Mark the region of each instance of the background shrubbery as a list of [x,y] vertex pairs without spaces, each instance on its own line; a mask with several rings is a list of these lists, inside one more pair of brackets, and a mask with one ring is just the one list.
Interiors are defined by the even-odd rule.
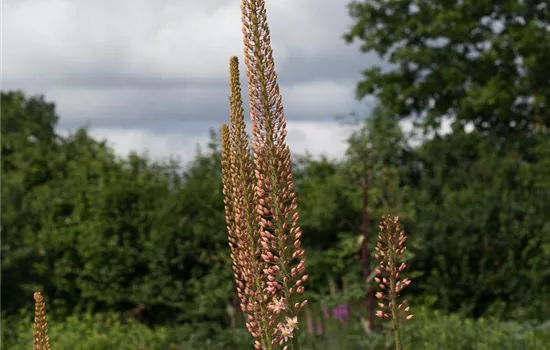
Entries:
[[[197,347],[211,339],[216,348],[239,348],[248,338],[242,327],[229,331],[233,290],[220,191],[219,152],[214,135],[208,149],[197,153],[195,160],[182,171],[173,164],[159,164],[135,154],[125,159],[115,158],[113,151],[81,130],[66,139],[52,133],[54,124],[40,125],[38,116],[53,118],[53,107],[40,99],[14,92],[2,94],[3,137],[2,226],[2,295],[5,320],[2,328],[4,343],[20,346],[29,341],[33,290],[42,290],[47,298],[52,343],[61,348],[108,348],[107,343],[156,349],[173,342],[191,341]],[[515,152],[496,149],[476,131],[437,137],[414,149],[403,143],[405,158],[379,164],[371,183],[369,211],[374,218],[385,212],[401,213],[410,236],[410,276],[414,281],[407,293],[415,310],[422,304],[446,312],[457,312],[462,316],[518,320],[507,322],[465,323],[454,316],[416,319],[404,334],[415,343],[436,347],[448,344],[470,344],[476,334],[483,334],[479,344],[521,344],[515,348],[535,349],[531,343],[548,337],[548,329],[530,330],[529,323],[548,319],[549,272],[550,153],[545,136],[533,137],[521,151],[522,159]],[[308,271],[312,275],[307,293],[313,310],[355,301],[362,313],[364,289],[358,261],[361,190],[354,181],[353,147],[345,161],[299,157],[295,163],[295,177],[301,205],[304,244],[308,249]],[[358,316],[354,321],[340,326],[336,334],[323,338],[320,343],[355,346],[370,344],[372,339],[365,336]],[[146,306],[129,325],[108,325],[89,315],[96,313],[121,314],[141,304]],[[26,315],[26,325],[9,321],[21,311]],[[78,342],[86,336],[92,344]],[[370,229],[376,232],[374,219]],[[370,121],[362,128],[372,128]]]
[[[121,324],[117,314],[83,314],[63,320],[52,320],[49,331],[51,342],[58,350],[90,350],[94,349],[117,350],[155,349],[192,350],[223,349],[250,349],[250,336],[243,327],[231,330],[219,328],[214,336],[208,336],[204,330],[185,326],[167,327],[163,326],[152,329],[133,320]],[[445,316],[438,312],[419,309],[415,313],[415,322],[407,323],[404,329],[404,339],[405,349],[416,349],[437,350],[441,349],[476,350],[505,349],[503,350],[543,349],[550,340],[550,322],[534,325],[512,321],[502,322],[492,319],[464,320],[455,315]],[[386,337],[377,333],[366,336],[356,315],[343,324],[333,318],[327,319],[323,319],[324,335],[306,333],[301,335],[303,348],[309,350],[317,349],[338,350],[364,349],[385,350],[389,344]],[[2,334],[2,344],[6,349],[25,350],[32,348],[32,323],[27,316],[26,320],[12,318],[4,320],[2,326],[10,330]]]
[[[406,291],[416,319],[405,326],[404,343],[407,349],[539,349],[550,342],[550,171],[549,105],[550,35],[544,28],[550,24],[550,16],[542,1],[532,1],[530,7],[511,0],[495,4],[479,1],[448,7],[445,1],[431,0],[415,13],[404,0],[395,2],[393,11],[380,12],[370,5],[382,1],[354,2],[350,12],[356,23],[346,39],[362,41],[364,51],[378,53],[395,65],[393,71],[367,70],[358,90],[360,96],[375,95],[380,106],[357,126],[348,143],[346,158],[338,160],[295,155],[294,167],[308,271],[307,294],[314,317],[325,322],[322,336],[309,335],[312,349],[384,348],[385,337],[380,324],[375,324],[376,333],[366,336],[360,319],[365,316],[364,287],[359,260],[361,215],[361,178],[369,183],[368,201],[369,225],[373,245],[380,215],[400,215],[408,237],[408,277],[414,281]],[[95,140],[83,128],[64,138],[56,134],[57,117],[54,104],[40,97],[14,91],[1,93],[2,151],[1,212],[2,342],[6,349],[29,349],[31,342],[32,294],[39,289],[46,298],[52,346],[56,349],[163,349],[172,344],[182,349],[244,349],[251,343],[234,308],[235,299],[223,208],[218,137],[213,132],[209,146],[198,151],[193,161],[181,169],[177,161],[157,162],[136,153],[120,159],[104,141]],[[426,115],[420,126],[431,132],[441,125],[441,116],[456,115],[449,134],[437,134],[412,147],[413,136],[403,133],[397,123],[412,115]],[[321,309],[346,304],[354,305],[348,322],[325,320]],[[493,34],[481,20],[492,14],[504,18],[507,30]],[[489,41],[493,46],[470,57],[459,48],[478,45]],[[428,41],[443,36],[442,46],[430,46]],[[531,97],[516,105],[518,95]],[[139,304],[145,305],[141,312],[131,312]],[[519,56],[521,67],[512,66]],[[308,327],[305,317],[299,327]],[[523,18],[522,26],[513,19]],[[469,35],[476,28],[481,34]],[[531,7],[544,9],[533,13]]]

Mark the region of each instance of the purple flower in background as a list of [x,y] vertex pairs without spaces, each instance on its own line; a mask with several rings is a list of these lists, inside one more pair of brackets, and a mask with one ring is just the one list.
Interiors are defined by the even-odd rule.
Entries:
[[314,322],[310,314],[308,312],[307,317],[307,327],[309,335],[314,333]]
[[317,325],[317,333],[318,335],[322,335],[323,333],[323,327],[322,322],[318,322]]
[[343,322],[349,315],[350,310],[349,309],[349,305],[345,304],[343,305],[339,305],[334,307],[332,311],[333,311],[333,315],[335,319],[341,322]]
[[329,309],[325,307],[324,306],[322,310],[325,318],[326,319],[328,319],[330,315],[329,313]]
[[331,310],[332,312],[332,317],[341,322],[345,321],[349,316],[350,312],[350,308],[348,304],[342,304],[344,305],[339,305],[332,307],[332,309],[326,308],[328,307],[323,307],[322,309],[325,319],[329,319],[331,315]]
[[[323,326],[321,320],[318,320],[317,316],[314,320],[310,311],[311,310],[307,310],[306,313],[307,326],[307,330],[309,334],[314,335],[316,330],[317,335],[322,335],[323,333]],[[327,309],[326,315],[328,316],[328,311]]]

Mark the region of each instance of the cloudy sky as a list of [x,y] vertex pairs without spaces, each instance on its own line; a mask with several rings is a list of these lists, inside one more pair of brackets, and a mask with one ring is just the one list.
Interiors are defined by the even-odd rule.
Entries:
[[[217,128],[227,120],[228,76],[228,59],[235,54],[242,60],[242,45],[239,0],[3,0],[2,37],[3,90],[21,89],[30,94],[44,94],[47,100],[55,102],[60,119],[59,132],[66,133],[88,123],[92,135],[100,140],[106,138],[119,154],[124,155],[131,150],[144,151],[157,158],[175,155],[186,161],[193,157],[196,144],[207,142],[209,128]],[[268,17],[288,128],[288,141],[294,153],[326,154],[335,157],[343,154],[349,129],[334,117],[355,112],[363,115],[368,109],[368,103],[355,100],[354,89],[363,69],[380,63],[375,57],[359,53],[357,45],[347,45],[341,37],[351,24],[346,5],[350,0],[267,0]]]

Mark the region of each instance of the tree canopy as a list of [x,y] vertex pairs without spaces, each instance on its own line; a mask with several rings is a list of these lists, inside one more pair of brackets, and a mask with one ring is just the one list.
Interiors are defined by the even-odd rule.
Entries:
[[471,123],[481,131],[492,131],[500,135],[523,133],[548,132],[550,121],[550,9],[547,1],[541,0],[520,1],[512,0],[495,1],[484,0],[367,0],[349,3],[349,13],[355,23],[345,37],[348,42],[359,41],[363,52],[376,53],[392,67],[385,70],[378,66],[366,69],[357,87],[357,95],[361,98],[370,95],[377,97],[382,105],[388,108],[400,118],[414,117],[421,118],[425,127],[438,128],[443,117],[455,118],[455,128]]

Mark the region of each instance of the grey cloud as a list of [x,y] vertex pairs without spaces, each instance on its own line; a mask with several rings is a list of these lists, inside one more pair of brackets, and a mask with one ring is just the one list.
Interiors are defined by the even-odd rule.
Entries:
[[[240,37],[239,0],[179,1],[79,1],[64,3],[58,7],[47,6],[41,1],[7,1],[5,5],[6,19],[12,18],[4,23],[4,66],[3,89],[23,89],[32,94],[40,93],[57,103],[62,128],[76,128],[88,122],[94,127],[136,127],[159,130],[183,127],[184,123],[218,125],[227,119],[227,68],[229,55],[242,55],[242,41]],[[378,62],[376,58],[359,53],[358,47],[343,42],[342,36],[349,24],[346,7],[348,0],[278,0],[267,3],[278,74],[288,119],[294,121],[310,121],[333,120],[336,115],[359,109],[362,104],[354,100],[354,88],[362,70]],[[243,87],[246,92],[246,84],[243,77]]]
[[327,80],[344,82],[355,87],[355,82],[358,82],[362,77],[361,72],[367,68],[376,65],[380,65],[385,66],[376,58],[371,55],[366,55],[358,54],[354,47],[352,51],[349,47],[337,47],[333,51],[329,52],[321,57],[293,57],[280,66],[276,63],[280,80],[286,83]]

